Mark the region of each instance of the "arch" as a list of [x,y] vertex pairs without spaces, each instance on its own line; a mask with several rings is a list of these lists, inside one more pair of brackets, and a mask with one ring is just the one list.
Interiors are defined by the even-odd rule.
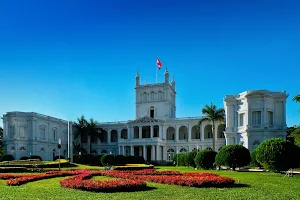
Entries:
[[224,132],[225,130],[225,124],[220,124],[217,129],[217,138],[225,138]]
[[160,90],[157,95],[158,96],[157,100],[158,98],[158,101],[162,101],[162,92]]
[[150,109],[150,117],[153,118],[154,118],[155,114],[155,112],[153,111],[155,111],[153,106],[151,106]]
[[182,153],[184,153],[188,151],[184,148],[181,148],[179,152]]
[[121,138],[126,139],[128,139],[128,130],[126,129],[122,129],[121,134]]
[[212,152],[213,149],[209,147],[206,148],[207,150],[211,150]]
[[92,153],[91,151],[92,154],[97,154],[97,150],[96,149],[92,149]]
[[102,151],[101,149],[101,154],[107,154],[107,150],[103,149]]
[[150,102],[154,102],[154,95],[155,95],[153,91],[151,91],[150,96]]
[[197,125],[194,125],[191,130],[191,138],[194,139],[200,139],[201,138],[200,135],[200,131]]
[[159,137],[159,126],[158,125],[154,125],[153,128],[153,137]]
[[111,136],[110,134],[111,138],[111,142],[118,142],[118,134],[117,129],[116,131],[115,129],[111,131]]
[[204,139],[207,139],[212,138],[212,125],[206,125],[204,129]]
[[179,140],[186,140],[187,138],[188,132],[188,128],[185,126],[181,126],[179,129]]
[[40,151],[45,152],[45,148],[41,148]]
[[168,127],[167,130],[167,140],[175,140],[175,128],[173,127]]
[[23,145],[21,148],[20,146],[20,151],[25,151],[26,149]]
[[150,131],[150,126],[143,126],[142,129],[142,138],[150,138],[150,133],[151,129]]
[[142,96],[142,100],[143,102],[147,102],[147,93],[145,91]]
[[252,150],[256,149],[258,146],[259,146],[260,142],[259,140],[255,140],[252,145]]
[[139,127],[138,126],[134,126],[134,137],[135,139],[139,138]]
[[43,139],[47,138],[46,137],[46,126],[44,125],[40,125],[39,127],[40,137]]
[[108,139],[108,134],[106,130],[101,128],[100,129],[98,132],[100,135],[99,140],[100,138],[100,142],[105,143],[107,143]]
[[167,156],[166,157],[168,161],[172,161],[175,154],[175,150],[173,148],[169,148],[167,151]]
[[58,135],[58,129],[55,127],[53,127],[52,130],[52,137],[54,140],[57,139]]

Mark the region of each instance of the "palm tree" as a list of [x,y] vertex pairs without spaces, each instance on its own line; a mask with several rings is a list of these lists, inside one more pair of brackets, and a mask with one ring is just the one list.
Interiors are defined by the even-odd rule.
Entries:
[[[300,94],[296,95],[295,98],[294,96],[292,100],[297,102],[300,103]],[[300,108],[298,111],[300,112]]]
[[88,121],[85,118],[83,114],[80,118],[77,118],[77,124],[75,121],[76,130],[75,134],[75,138],[78,138],[78,136],[81,136],[81,138],[86,138],[87,136],[87,141],[89,145],[89,152],[91,155],[92,151],[92,141],[94,138],[98,138],[97,122],[92,118]]
[[212,129],[213,147],[213,151],[215,151],[215,132],[214,128],[215,126],[215,122],[218,121],[224,122],[224,120],[225,112],[223,108],[221,108],[217,109],[217,107],[211,103],[211,105],[205,105],[203,109],[202,110],[202,114],[207,115],[198,121],[198,127],[199,129],[202,122],[207,120],[212,122]]

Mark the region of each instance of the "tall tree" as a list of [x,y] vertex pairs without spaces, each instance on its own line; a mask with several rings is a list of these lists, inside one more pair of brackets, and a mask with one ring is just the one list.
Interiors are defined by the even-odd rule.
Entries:
[[[292,100],[297,102],[300,103],[300,94],[296,95],[295,98],[294,96]],[[300,108],[298,111],[300,112]]]
[[75,124],[76,127],[75,138],[81,137],[81,142],[87,142],[89,145],[89,152],[91,155],[92,151],[92,142],[101,136],[98,134],[97,123],[92,117],[88,122],[85,118],[83,114],[80,118],[77,118],[77,122]]
[[215,151],[215,122],[219,121],[224,122],[224,120],[225,112],[223,108],[220,108],[218,109],[215,104],[214,106],[211,102],[211,105],[205,105],[203,109],[202,110],[202,114],[206,115],[201,119],[200,119],[198,123],[198,125],[199,129],[202,122],[207,120],[212,122],[212,129],[213,147],[213,151]]

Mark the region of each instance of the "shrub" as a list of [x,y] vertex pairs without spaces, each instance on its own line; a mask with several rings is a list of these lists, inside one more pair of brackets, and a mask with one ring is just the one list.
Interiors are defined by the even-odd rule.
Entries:
[[191,151],[193,152],[186,153],[184,157],[184,160],[185,166],[191,167],[195,168],[196,166],[195,161],[194,163],[195,156],[196,158],[197,152],[195,151]]
[[104,154],[101,158],[101,162],[103,166],[108,166],[106,165],[110,166],[114,165],[114,156],[109,154]]
[[126,163],[126,157],[123,155],[118,155],[116,156],[115,156],[114,160],[114,164],[117,165],[125,165]]
[[135,160],[134,156],[126,156],[126,162],[125,160],[126,164],[136,164],[134,163],[135,161]]
[[145,164],[145,160],[143,156],[134,156],[135,158],[135,163],[132,164]]
[[263,167],[272,171],[278,171],[287,170],[291,168],[297,167],[299,164],[299,150],[297,146],[290,142],[287,142],[280,138],[273,138],[263,141],[257,148],[257,153],[256,158],[257,160]]
[[1,161],[10,161],[15,160],[13,156],[11,155],[4,155],[1,157]]
[[253,167],[262,167],[260,163],[258,162],[256,158],[257,152],[257,147],[256,149],[252,151],[250,155],[251,155],[251,159],[250,166]]
[[185,153],[180,153],[182,154],[175,154],[173,158],[173,163],[176,165],[181,166],[185,166]]
[[204,150],[199,151],[194,160],[195,163],[197,167],[204,169],[212,169],[214,167],[215,159],[215,158],[217,154],[216,152],[211,150],[206,149]]
[[[59,159],[59,156],[55,156],[53,160],[54,161],[58,159]],[[60,159],[65,159],[65,157],[61,155],[60,157]]]
[[21,157],[20,160],[26,160],[30,158],[25,156],[23,157]]
[[93,162],[92,161],[91,165],[98,166],[103,166],[101,162],[101,159],[102,155],[96,155],[95,157],[94,155]]
[[31,155],[29,159],[40,159],[38,160],[42,161],[42,158],[40,156],[36,155],[32,155],[32,157]]
[[248,149],[241,145],[229,145],[222,147],[217,154],[215,159],[216,163],[217,166],[225,165],[231,167],[234,171],[236,167],[241,167],[245,166],[249,164],[251,160],[251,157]]

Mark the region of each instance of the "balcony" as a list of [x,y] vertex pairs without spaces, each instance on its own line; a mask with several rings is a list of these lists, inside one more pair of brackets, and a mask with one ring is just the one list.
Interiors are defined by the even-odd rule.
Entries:
[[163,140],[159,138],[134,138],[132,139],[121,139],[120,138],[119,143],[148,143],[157,142],[155,143],[159,142],[162,142]]

